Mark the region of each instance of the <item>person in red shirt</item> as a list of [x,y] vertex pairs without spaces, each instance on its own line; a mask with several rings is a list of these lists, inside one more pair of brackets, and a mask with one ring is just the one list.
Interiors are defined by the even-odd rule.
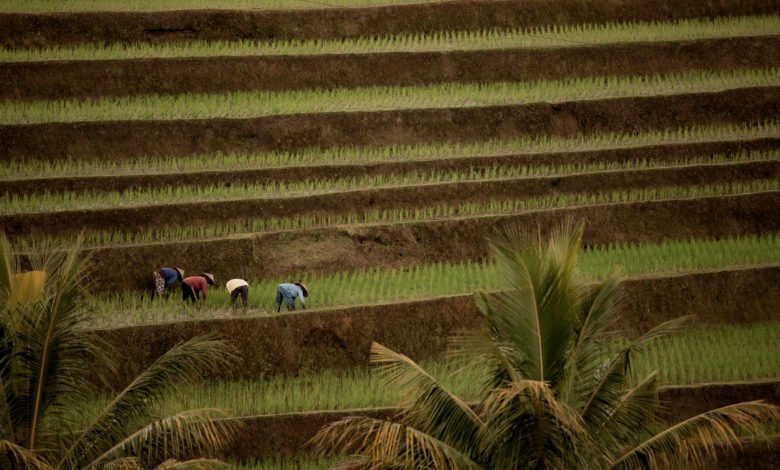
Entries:
[[199,275],[185,278],[182,282],[182,292],[184,301],[190,300],[193,302],[197,302],[202,299],[205,303],[207,296],[207,290],[209,285],[215,285],[215,280],[213,274],[209,273],[202,273]]

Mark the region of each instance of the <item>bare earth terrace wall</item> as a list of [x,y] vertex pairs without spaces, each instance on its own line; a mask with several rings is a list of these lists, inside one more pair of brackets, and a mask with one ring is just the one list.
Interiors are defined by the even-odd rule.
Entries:
[[667,42],[539,49],[516,49],[411,53],[396,53],[194,58],[66,61],[12,63],[0,63],[0,98],[21,100],[79,98],[144,94],[209,93],[235,91],[378,86],[409,86],[445,82],[471,82],[545,80],[604,75],[653,75],[695,70],[731,70],[737,68],[780,66],[780,36],[769,37],[716,39],[687,42]]
[[[250,378],[273,374],[296,375],[302,373],[367,366],[371,341],[376,341],[418,360],[436,357],[446,349],[449,337],[459,330],[478,326],[479,316],[470,294],[425,300],[257,317],[188,321],[100,330],[93,332],[114,347],[122,360],[116,386],[124,384],[176,343],[207,333],[215,333],[231,341],[238,348],[238,359],[233,368],[222,371],[220,376],[227,379]],[[780,300],[780,290],[774,288],[780,280],[780,266],[755,268],[629,279],[621,283],[623,319],[617,327],[632,335],[665,321],[686,314],[695,315],[695,321],[701,324],[745,324],[777,320],[776,306]],[[273,293],[252,293],[259,296]]]
[[667,186],[710,185],[780,177],[780,160],[712,165],[697,165],[675,168],[621,171],[609,171],[579,175],[502,179],[487,181],[420,185],[328,193],[317,195],[282,198],[269,198],[183,203],[170,203],[164,200],[162,205],[144,205],[135,207],[31,213],[0,216],[0,225],[8,236],[78,233],[83,230],[136,230],[164,225],[168,226],[192,224],[195,213],[199,224],[237,221],[253,217],[289,217],[302,214],[335,214],[373,210],[411,209],[439,204],[475,203],[502,200],[553,196],[558,194],[591,192],[595,188],[606,193],[616,191]]
[[349,177],[354,177],[408,173],[415,171],[465,171],[496,166],[533,166],[584,165],[598,163],[622,163],[644,161],[656,163],[681,161],[689,158],[718,154],[731,156],[745,152],[774,150],[780,148],[780,137],[677,144],[664,144],[604,150],[507,154],[488,156],[435,158],[427,160],[387,161],[372,163],[359,162],[347,164],[303,165],[236,171],[232,170],[126,175],[77,176],[57,178],[35,178],[0,181],[0,193],[13,193],[34,194],[70,191],[121,191],[133,188],[150,188],[171,185],[207,186],[217,184],[253,184]]
[[[224,451],[224,457],[243,461],[253,459],[300,455],[309,453],[312,448],[306,445],[319,429],[329,423],[351,416],[365,416],[381,419],[391,418],[398,410],[394,408],[375,408],[362,410],[295,413],[237,418],[243,427],[241,439],[236,439],[229,448]],[[706,410],[740,401],[755,400],[764,400],[780,405],[780,382],[709,385],[693,387],[663,389],[659,398],[668,408],[661,417],[667,422],[674,423]],[[716,468],[726,469],[761,468],[775,468],[766,464],[773,462],[780,463],[780,439],[776,438],[769,444],[749,444],[741,451],[734,453],[723,452],[719,457],[719,464]]]
[[392,145],[445,141],[470,142],[534,135],[572,136],[579,133],[616,132],[633,132],[701,125],[771,120],[780,117],[780,87],[756,87],[709,93],[695,93],[661,96],[649,96],[566,102],[459,108],[416,109],[375,112],[345,112],[287,115],[242,119],[112,121],[0,126],[0,159],[26,161],[32,159],[105,158],[114,154],[129,158],[140,156],[179,156],[214,152],[281,151],[310,147]]
[[215,240],[104,248],[91,250],[97,290],[140,288],[149,285],[149,272],[159,266],[173,264],[181,266],[188,272],[213,272],[218,280],[239,276],[249,279],[287,279],[303,272],[310,274],[372,269],[378,266],[400,267],[429,262],[476,260],[487,257],[486,237],[507,225],[518,225],[545,234],[566,219],[586,221],[585,241],[587,245],[637,241],[659,242],[663,240],[711,237],[764,233],[780,230],[779,193],[759,193],[753,195],[606,205],[535,212],[515,215],[390,225],[356,226],[253,235]]
[[492,1],[478,0],[363,8],[339,8],[291,11],[203,11],[62,13],[38,14],[0,14],[0,44],[4,47],[27,47],[79,42],[165,41],[187,39],[273,39],[349,37],[444,30],[459,30],[488,28],[527,27],[550,24],[627,21],[774,13],[780,5],[777,0],[564,0]]

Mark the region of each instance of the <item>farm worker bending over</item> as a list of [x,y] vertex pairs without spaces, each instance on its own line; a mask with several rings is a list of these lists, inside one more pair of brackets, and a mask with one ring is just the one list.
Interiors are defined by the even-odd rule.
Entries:
[[226,283],[226,287],[229,293],[230,291],[231,302],[231,306],[235,306],[237,300],[240,295],[242,303],[245,310],[248,306],[248,290],[249,284],[245,280],[241,279],[232,279]]
[[198,276],[192,276],[184,279],[182,283],[182,288],[183,300],[188,300],[189,299],[193,302],[197,302],[202,296],[202,300],[205,302],[207,296],[206,293],[209,285],[214,285],[215,282],[213,274],[207,273],[202,273]]
[[278,285],[275,303],[277,306],[277,312],[281,310],[282,298],[286,303],[288,310],[295,310],[295,302],[296,298],[300,300],[301,305],[304,310],[306,308],[304,298],[308,296],[308,291],[305,285],[299,281],[293,284],[285,283]]
[[162,295],[166,289],[170,288],[178,281],[182,281],[184,272],[181,268],[177,267],[170,268],[168,267],[163,267],[152,273],[154,287],[152,291],[151,299],[154,300],[155,294]]

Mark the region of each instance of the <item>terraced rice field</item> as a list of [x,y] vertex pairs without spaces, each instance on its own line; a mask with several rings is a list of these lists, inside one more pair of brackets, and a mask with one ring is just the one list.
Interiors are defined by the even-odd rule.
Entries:
[[[334,462],[311,460],[304,442],[323,424],[360,408],[381,417],[401,397],[380,387],[366,367],[370,342],[375,339],[423,361],[467,399],[476,395],[480,371],[459,375],[444,354],[449,334],[477,323],[470,292],[504,288],[489,259],[485,237],[507,225],[521,225],[542,236],[567,218],[587,222],[580,274],[595,280],[616,269],[625,275],[625,335],[681,314],[696,314],[685,333],[646,352],[635,365],[638,373],[660,368],[670,403],[667,419],[691,412],[685,403],[717,403],[727,397],[780,399],[777,303],[780,297],[780,2],[773,0],[674,1],[534,0],[530,1],[252,0],[163,2],[158,0],[98,1],[0,0],[0,225],[21,251],[83,237],[85,252],[91,254],[95,295],[89,332],[108,340],[124,357],[117,386],[175,341],[213,330],[236,341],[239,364],[162,406],[168,411],[187,405],[224,407],[250,427],[243,440],[225,455],[237,468],[324,468]],[[178,289],[165,299],[148,300],[152,270],[164,265],[214,273],[218,281],[202,307],[182,305]],[[292,314],[272,311],[277,283],[299,279],[309,286],[308,310]],[[239,276],[251,282],[249,311],[231,309],[224,281]],[[77,413],[87,417],[102,398],[92,396]],[[756,451],[768,463],[776,447]],[[752,464],[736,460],[726,468],[750,468]]]

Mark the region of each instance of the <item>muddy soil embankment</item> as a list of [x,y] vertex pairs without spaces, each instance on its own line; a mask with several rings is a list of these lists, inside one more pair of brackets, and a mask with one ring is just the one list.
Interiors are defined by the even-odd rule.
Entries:
[[[215,333],[231,342],[238,349],[237,359],[233,366],[220,371],[218,377],[226,379],[248,379],[271,375],[289,375],[368,366],[370,346],[373,340],[418,360],[437,358],[446,351],[450,337],[459,331],[479,326],[480,317],[470,294],[432,299],[260,317],[242,317],[174,322],[99,330],[93,332],[113,347],[118,357],[133,357],[132,361],[121,361],[115,386],[123,385],[175,344],[198,335]],[[780,292],[773,287],[780,279],[780,268],[776,267],[755,268],[629,279],[621,283],[623,317],[616,327],[633,337],[662,322],[685,314],[694,315],[693,324],[746,324],[778,320],[775,306],[780,299]],[[751,294],[760,290],[767,294],[759,296]]]
[[780,7],[779,0],[724,0],[703,2],[699,0],[528,0],[521,2],[506,0],[496,1],[471,0],[361,8],[329,8],[283,11],[245,10],[241,11],[213,10],[126,12],[0,13],[0,47],[40,47],[83,42],[157,42],[189,39],[220,40],[253,39],[257,40],[337,38],[451,30],[470,30],[490,28],[524,28],[552,24],[594,23],[679,18],[710,17],[776,13]]
[[76,234],[82,231],[116,230],[133,232],[163,226],[185,226],[193,224],[193,214],[197,215],[197,224],[230,223],[255,217],[270,218],[292,217],[296,215],[324,216],[379,210],[409,209],[439,205],[456,205],[460,203],[486,203],[493,200],[508,200],[590,192],[596,187],[600,193],[667,186],[706,185],[779,178],[780,174],[780,160],[664,168],[646,170],[610,171],[577,175],[503,179],[458,183],[432,184],[329,193],[301,197],[249,199],[140,206],[136,207],[32,213],[0,216],[0,225],[8,237]]
[[739,196],[604,205],[540,211],[516,215],[368,226],[354,226],[272,233],[210,240],[130,246],[107,247],[90,250],[96,290],[144,288],[149,284],[149,273],[158,266],[179,265],[188,272],[212,272],[220,280],[236,277],[251,279],[288,279],[306,272],[310,275],[373,269],[377,267],[407,267],[422,263],[455,262],[484,259],[489,254],[486,237],[508,226],[519,226],[544,236],[567,219],[586,222],[584,244],[588,246],[620,242],[659,242],[670,239],[709,238],[773,232],[780,230],[779,192],[770,192]]
[[[241,461],[255,459],[308,454],[312,449],[305,444],[325,425],[350,416],[364,416],[380,419],[390,418],[398,412],[397,408],[376,408],[374,409],[296,413],[238,418],[243,429],[242,439],[237,439],[223,455]],[[662,389],[659,397],[662,404],[668,407],[661,417],[668,423],[676,423],[692,415],[732,403],[751,400],[763,400],[780,405],[780,382],[760,383],[709,385],[694,387]],[[775,438],[768,444],[751,443],[735,453],[720,452],[718,465],[707,468],[730,469],[737,470],[775,468],[771,463],[780,464],[780,438]]]
[[720,155],[733,156],[741,153],[775,150],[780,148],[780,138],[767,138],[675,144],[663,144],[601,150],[509,154],[467,157],[454,156],[423,160],[401,159],[386,162],[309,165],[298,165],[257,169],[184,172],[173,173],[84,176],[21,179],[0,181],[0,194],[7,193],[39,194],[65,192],[123,191],[130,189],[170,186],[198,186],[248,184],[262,184],[323,179],[350,178],[415,172],[444,171],[448,172],[478,170],[498,166],[543,166],[584,165],[600,163],[622,163],[643,161],[655,163],[672,162],[709,155]]
[[740,68],[770,67],[780,65],[780,36],[716,39],[685,42],[668,42],[602,45],[597,46],[463,51],[228,57],[150,58],[144,59],[55,61],[0,63],[0,99],[30,100],[53,99],[77,99],[148,94],[214,93],[257,90],[326,89],[345,87],[388,86],[415,86],[447,82],[477,82],[551,80],[604,75],[653,75],[696,70],[725,71]]
[[218,152],[287,151],[313,147],[403,145],[446,141],[463,143],[541,135],[572,136],[579,134],[636,132],[703,125],[762,121],[780,118],[780,86],[736,89],[709,93],[694,93],[498,106],[416,109],[368,112],[341,112],[283,115],[243,119],[109,121],[12,125],[0,125],[0,159],[24,162],[34,159],[46,160],[154,156],[182,156]]

